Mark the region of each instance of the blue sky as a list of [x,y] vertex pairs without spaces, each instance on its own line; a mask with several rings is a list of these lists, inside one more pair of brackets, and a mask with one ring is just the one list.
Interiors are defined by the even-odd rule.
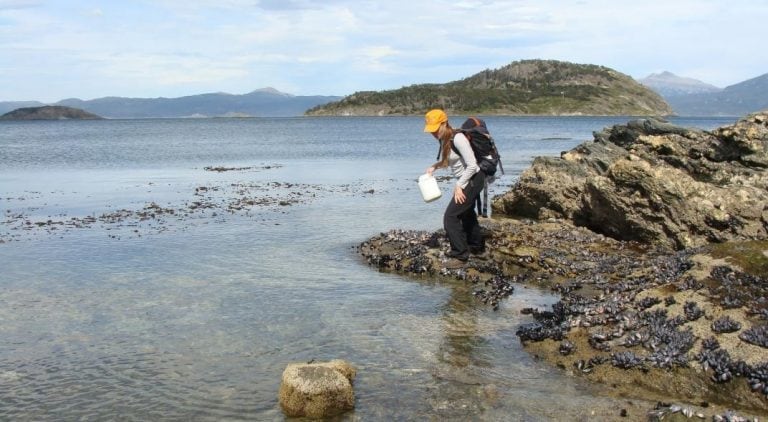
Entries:
[[0,0],[0,101],[33,100],[52,102],[67,98],[91,99],[107,96],[142,97],[174,97],[209,92],[241,94],[268,86],[296,95],[347,95],[356,91],[394,89],[417,83],[452,81],[521,59],[552,59],[607,66],[638,79],[665,70],[723,87],[768,73],[768,56],[761,47],[768,38],[768,0],[579,0],[520,0],[498,1],[472,0],[329,0],[321,1],[299,0]]

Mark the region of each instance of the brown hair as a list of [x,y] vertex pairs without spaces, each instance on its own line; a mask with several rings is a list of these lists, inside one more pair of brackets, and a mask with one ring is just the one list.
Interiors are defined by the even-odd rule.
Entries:
[[444,122],[439,128],[437,132],[437,138],[440,143],[440,160],[433,165],[434,169],[446,167],[448,166],[448,159],[453,145],[453,141],[456,131],[452,128],[448,122]]

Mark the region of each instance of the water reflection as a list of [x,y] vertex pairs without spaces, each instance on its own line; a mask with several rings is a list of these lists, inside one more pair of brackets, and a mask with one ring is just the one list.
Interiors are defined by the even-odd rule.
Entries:
[[451,292],[445,304],[442,308],[440,318],[442,338],[436,352],[436,363],[433,373],[435,388],[429,401],[435,414],[441,419],[478,417],[486,407],[493,404],[489,399],[498,399],[498,389],[483,376],[481,370],[493,367],[492,357],[488,353],[492,346],[482,326],[481,317],[482,310],[477,303],[472,303],[473,299],[468,286],[458,284],[451,286]]
[[477,350],[489,345],[487,341],[479,335],[478,304],[471,304],[472,298],[466,289],[455,285],[451,290],[451,294],[441,313],[442,331],[445,334],[438,350],[438,360],[455,368],[488,367],[491,363]]

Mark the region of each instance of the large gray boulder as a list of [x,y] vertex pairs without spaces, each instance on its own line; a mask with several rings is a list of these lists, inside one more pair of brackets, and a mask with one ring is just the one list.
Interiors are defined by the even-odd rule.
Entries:
[[539,157],[521,176],[517,184],[508,192],[494,199],[493,213],[537,219],[560,218],[620,240],[635,240],[679,249],[698,246],[711,242],[764,239],[768,238],[768,111],[748,116],[731,125],[710,132],[679,127],[653,119],[632,120],[625,125],[617,125],[594,134],[594,141],[584,143],[558,157]]
[[283,372],[279,395],[279,402],[285,414],[292,417],[299,417],[322,418],[337,415],[354,408],[354,394],[352,386],[352,382],[356,374],[355,368],[343,360],[333,360],[329,362],[315,363],[299,363],[289,364]]

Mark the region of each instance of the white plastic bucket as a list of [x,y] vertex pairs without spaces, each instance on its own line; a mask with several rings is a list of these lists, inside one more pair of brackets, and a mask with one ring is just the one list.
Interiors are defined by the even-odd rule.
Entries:
[[439,187],[437,182],[434,176],[427,174],[422,174],[418,180],[418,184],[422,197],[425,202],[431,202],[440,198],[442,194]]

